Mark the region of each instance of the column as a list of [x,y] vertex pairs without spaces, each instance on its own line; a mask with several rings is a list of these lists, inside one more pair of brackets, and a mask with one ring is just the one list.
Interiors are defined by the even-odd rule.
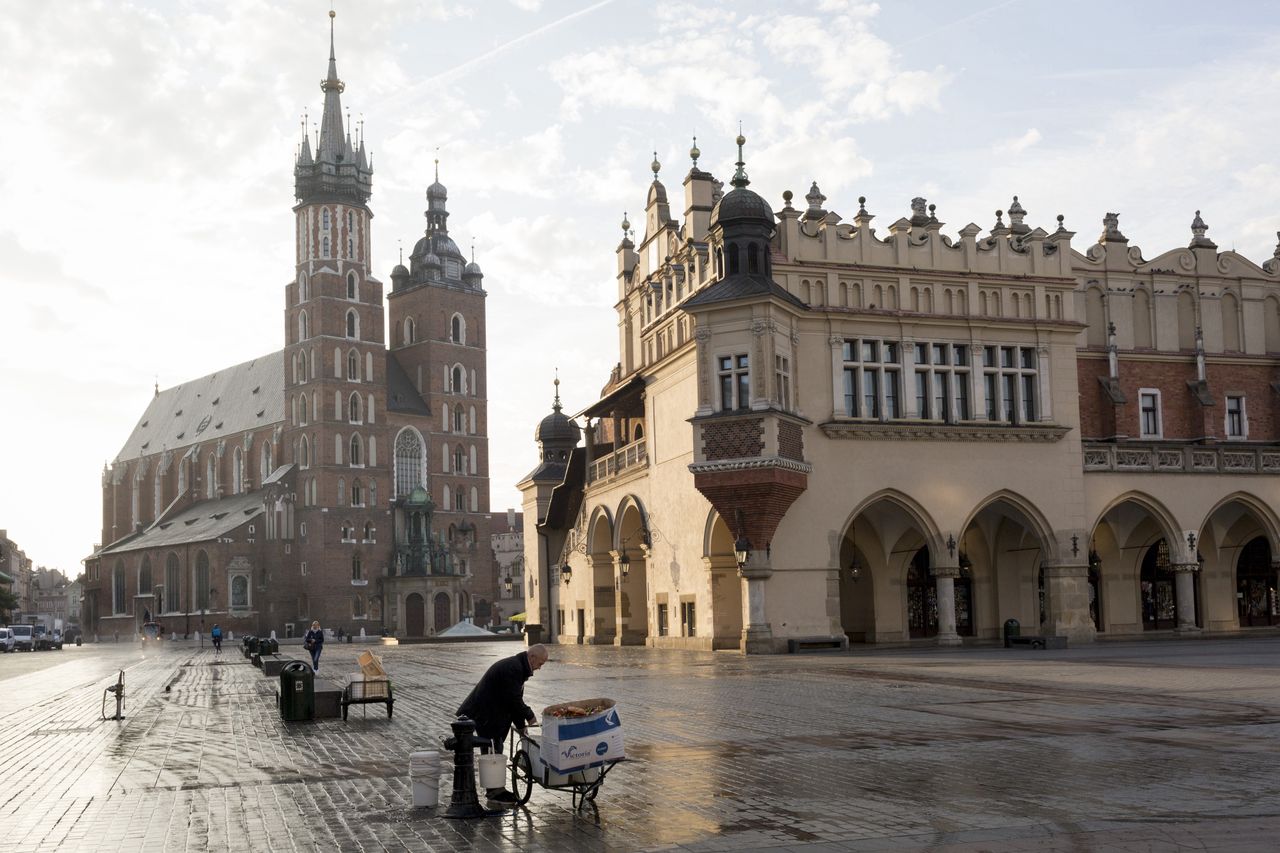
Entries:
[[1093,642],[1096,638],[1096,630],[1089,612],[1089,587],[1087,562],[1081,564],[1044,561],[1043,568],[1045,591],[1045,621],[1041,629],[1046,635],[1067,637],[1069,643]]
[[833,394],[832,403],[832,415],[833,419],[847,416],[844,403],[843,374],[843,350],[844,338],[833,336],[828,338],[831,355],[832,387]]
[[1196,573],[1201,566],[1196,562],[1174,564],[1172,568],[1175,574],[1175,591],[1177,618],[1176,632],[1190,634],[1198,633],[1200,629],[1195,623],[1195,593],[1194,586]]
[[765,604],[765,583],[772,573],[767,552],[757,550],[750,552],[747,564],[740,569],[743,587],[743,626],[741,647],[744,654],[767,654],[775,652],[770,624],[767,619]]
[[962,641],[956,629],[954,579],[959,576],[959,566],[949,567],[940,566],[931,569],[935,579],[938,614],[938,627],[937,646],[960,646]]

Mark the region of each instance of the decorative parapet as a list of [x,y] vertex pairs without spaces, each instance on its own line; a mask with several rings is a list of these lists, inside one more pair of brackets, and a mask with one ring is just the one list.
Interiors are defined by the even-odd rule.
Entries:
[[615,451],[593,460],[587,471],[587,484],[589,485],[610,480],[623,473],[629,473],[646,467],[648,460],[646,440],[640,439]]
[[811,422],[799,416],[775,409],[760,409],[717,413],[690,419],[694,429],[695,465],[721,461],[756,460],[766,459],[804,463],[804,449],[803,428]]
[[1280,446],[1246,447],[1163,444],[1133,446],[1129,445],[1087,444],[1083,447],[1083,469],[1087,472],[1121,472],[1236,474],[1280,474]]
[[807,474],[812,472],[812,464],[775,456],[694,463],[689,465],[689,469],[693,474],[732,471],[739,471],[769,468],[776,468],[794,471]]
[[1051,424],[1039,425],[1018,425],[974,423],[958,424],[903,422],[851,421],[828,421],[818,426],[828,438],[843,439],[927,441],[996,442],[1057,442],[1070,431],[1069,427]]

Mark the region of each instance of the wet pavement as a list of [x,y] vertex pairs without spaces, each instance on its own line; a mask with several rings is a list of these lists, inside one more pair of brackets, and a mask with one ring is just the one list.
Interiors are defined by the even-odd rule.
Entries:
[[[513,642],[379,648],[396,690],[396,716],[389,721],[381,706],[352,707],[352,719],[283,724],[275,710],[275,685],[238,655],[176,646],[145,658],[136,650],[88,645],[41,672],[11,675],[0,659],[0,823],[7,848],[24,850],[498,850],[881,851],[1275,850],[1280,824],[1280,638],[1116,644],[1061,651],[970,649],[743,658],[735,654],[552,646],[552,661],[529,682],[525,695],[531,706],[604,695],[618,700],[630,758],[610,773],[594,807],[575,813],[568,794],[536,788],[528,808],[472,823],[443,820],[438,809],[412,809],[408,753],[437,745],[454,708],[489,662],[520,650]],[[101,691],[124,666],[129,697],[123,723],[100,720]],[[326,676],[354,671],[359,646],[332,646],[325,653]]]

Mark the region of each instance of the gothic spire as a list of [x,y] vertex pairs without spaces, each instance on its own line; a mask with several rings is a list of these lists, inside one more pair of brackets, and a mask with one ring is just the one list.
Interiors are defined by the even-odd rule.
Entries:
[[746,140],[741,131],[741,122],[740,125],[740,131],[736,141],[738,148],[738,160],[736,163],[737,169],[730,183],[736,188],[742,188],[748,186],[750,182],[745,171],[745,163],[743,154],[743,150]]
[[321,82],[321,89],[325,94],[325,98],[318,145],[317,157],[320,161],[335,164],[343,161],[346,157],[349,147],[344,130],[344,126],[340,96],[345,87],[337,75],[334,45],[334,20],[336,13],[330,10],[331,34],[327,78]]

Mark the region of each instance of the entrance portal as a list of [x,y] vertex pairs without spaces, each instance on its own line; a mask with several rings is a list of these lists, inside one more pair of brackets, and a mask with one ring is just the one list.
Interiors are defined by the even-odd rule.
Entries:
[[405,629],[407,636],[416,637],[425,636],[425,601],[422,595],[418,593],[412,593],[405,599]]
[[449,595],[444,592],[438,592],[433,599],[433,628],[436,633],[443,631],[451,627],[450,614],[450,602]]

